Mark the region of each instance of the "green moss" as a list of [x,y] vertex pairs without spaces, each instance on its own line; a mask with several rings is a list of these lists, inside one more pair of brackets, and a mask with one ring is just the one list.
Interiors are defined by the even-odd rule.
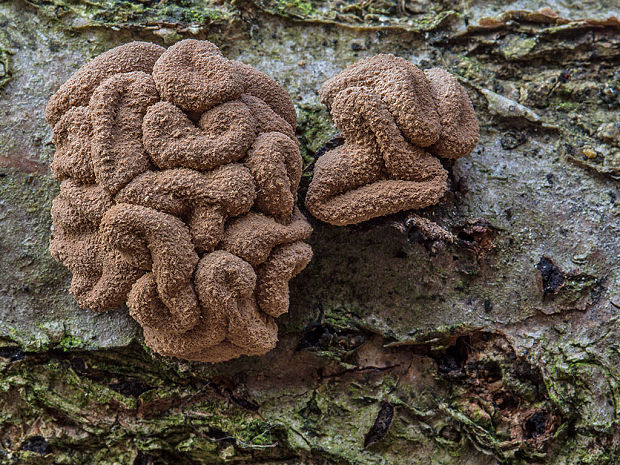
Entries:
[[[186,439],[180,442],[176,446],[176,450],[188,456],[193,460],[199,461],[214,460],[218,458],[218,447],[215,441],[199,437],[193,434]],[[141,450],[150,450],[142,445]]]
[[424,15],[417,16],[414,21],[415,29],[421,32],[426,32],[431,31],[437,29],[453,18],[458,16],[456,12],[451,10],[446,10],[448,11],[434,12],[432,11]]
[[[464,409],[474,397],[464,394],[462,381],[451,382],[452,394],[439,384],[429,390],[409,385],[398,372],[370,370],[356,374],[359,367],[339,365],[340,376],[330,375],[312,386],[308,393],[283,388],[263,390],[258,412],[240,406],[227,393],[226,380],[199,370],[186,371],[174,364],[165,365],[154,359],[137,344],[121,351],[69,352],[26,357],[23,361],[8,365],[0,382],[0,401],[9,397],[16,410],[5,410],[0,417],[0,429],[44,416],[49,428],[57,428],[54,418],[62,418],[62,424],[80,428],[83,433],[69,442],[59,436],[53,444],[55,460],[62,464],[62,458],[72,456],[71,463],[85,463],[81,457],[99,457],[98,463],[132,463],[138,452],[166,463],[220,463],[226,460],[253,463],[275,458],[294,457],[303,462],[310,450],[316,463],[373,464],[379,456],[396,463],[427,463],[419,460],[433,456],[434,463],[452,463],[464,452],[467,443],[443,434],[444,427],[463,432],[477,447],[494,454],[500,460],[518,464],[545,457],[525,444],[514,446],[504,431],[498,431],[480,407]],[[383,400],[395,405],[395,416],[390,430],[369,450],[361,449],[364,433],[371,427]],[[245,376],[246,369],[241,361],[237,367],[233,364],[223,371]],[[534,403],[518,407],[523,410],[548,407]],[[600,453],[590,464],[602,464],[607,453]],[[509,367],[515,359],[506,357],[497,360]],[[98,456],[103,444],[108,450],[107,455]],[[71,338],[65,337],[61,344],[71,345]],[[489,348],[494,351],[499,346],[491,341]],[[485,389],[484,384],[476,384],[476,389]],[[251,368],[246,375],[254,378]]]
[[77,348],[82,348],[87,345],[84,341],[77,337],[69,334],[66,334],[60,341],[57,345],[66,351],[73,350]]
[[419,33],[432,31],[448,26],[453,20],[457,20],[460,14],[452,10],[441,10],[437,7],[423,14],[411,15],[404,13],[397,3],[390,0],[381,0],[369,2],[341,2],[330,0],[252,0],[254,4],[260,9],[268,13],[284,17],[310,22],[337,24],[358,29],[390,28]]
[[575,102],[560,102],[555,105],[555,108],[558,110],[567,112],[575,110],[578,106]]
[[337,134],[337,129],[334,127],[328,112],[324,106],[320,105],[311,105],[306,104],[298,106],[298,126],[297,131],[300,142],[300,150],[304,163],[304,169],[314,161],[314,155],[320,148]]
[[275,8],[281,13],[288,15],[292,15],[313,16],[317,14],[317,12],[313,5],[313,1],[295,0],[275,0]]
[[10,53],[5,49],[0,47],[0,90],[12,79],[11,60]]
[[233,19],[233,12],[227,6],[208,1],[203,2],[195,0],[182,0],[178,2],[158,2],[154,3],[107,0],[80,0],[73,2],[63,0],[33,0],[32,3],[51,18],[60,19],[70,28],[80,28],[96,26],[115,27],[138,27],[142,28],[159,23],[174,25],[184,28],[191,26],[202,29],[212,24],[223,23]]
[[361,317],[363,313],[362,309],[351,306],[334,306],[336,307],[331,307],[325,310],[324,317],[325,322],[333,327],[341,330],[352,329],[357,329],[361,323]]
[[482,65],[480,64],[478,60],[474,59],[464,56],[459,56],[457,67],[454,71],[468,80],[482,79],[484,76]]
[[500,53],[508,60],[515,60],[522,59],[530,55],[537,45],[537,39],[531,37],[513,36],[509,36],[502,44],[500,47]]

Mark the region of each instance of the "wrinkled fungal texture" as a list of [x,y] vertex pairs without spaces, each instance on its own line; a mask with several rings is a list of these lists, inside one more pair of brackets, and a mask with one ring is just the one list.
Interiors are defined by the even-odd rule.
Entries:
[[51,170],[62,187],[52,206],[53,232],[50,243],[50,253],[73,273],[71,292],[81,306],[98,312],[112,309],[126,303],[133,318],[143,326],[146,343],[160,354],[193,360],[218,362],[244,355],[264,354],[275,346],[278,337],[275,318],[289,310],[288,282],[310,262],[312,251],[304,241],[313,231],[295,204],[302,163],[295,135],[296,112],[286,91],[272,79],[248,65],[226,59],[216,46],[206,41],[184,40],[167,49],[149,43],[135,42],[117,47],[90,61],[62,85],[47,105],[46,118],[52,127],[56,151]]
[[465,90],[450,73],[438,68],[422,71],[404,59],[390,55],[379,55],[357,62],[324,83],[319,93],[322,101],[329,109],[335,124],[346,143],[327,152],[316,161],[313,178],[307,193],[306,204],[310,212],[320,220],[336,225],[352,224],[405,210],[423,208],[438,203],[446,190],[447,174],[438,157],[455,159],[470,153],[478,142],[479,128],[472,104]]

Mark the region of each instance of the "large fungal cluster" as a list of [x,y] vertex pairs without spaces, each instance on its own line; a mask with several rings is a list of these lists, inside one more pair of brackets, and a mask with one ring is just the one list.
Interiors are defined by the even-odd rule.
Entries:
[[250,66],[226,59],[216,46],[206,41],[184,40],[167,49],[149,43],[133,42],[104,53],[81,68],[51,98],[46,111],[56,149],[51,171],[62,186],[52,208],[54,230],[49,247],[54,257],[66,265],[73,274],[71,291],[80,305],[99,312],[127,303],[131,314],[143,327],[146,344],[161,354],[193,360],[218,362],[246,354],[262,354],[274,347],[278,337],[275,318],[288,310],[288,281],[307,265],[313,252],[305,242],[312,230],[295,204],[302,163],[294,133],[296,114],[289,96],[279,84]]
[[352,224],[403,210],[424,208],[438,202],[446,190],[447,174],[438,157],[456,159],[471,152],[478,142],[478,123],[470,100],[465,90],[450,73],[438,68],[422,71],[404,59],[389,55],[378,55],[358,62],[324,83],[319,93],[322,101],[329,108],[335,124],[346,142],[321,156],[315,164],[314,176],[307,193],[306,204],[312,214],[323,221],[337,225]]

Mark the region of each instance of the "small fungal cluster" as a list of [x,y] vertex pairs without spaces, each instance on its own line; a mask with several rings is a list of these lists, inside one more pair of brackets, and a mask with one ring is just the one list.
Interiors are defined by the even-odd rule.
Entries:
[[126,303],[133,318],[143,326],[146,343],[160,354],[194,360],[217,362],[244,355],[263,354],[275,346],[278,331],[274,318],[288,311],[289,296],[288,283],[310,260],[313,252],[304,241],[312,232],[309,224],[295,205],[302,164],[295,135],[296,113],[288,94],[278,83],[248,65],[226,59],[216,46],[206,41],[184,40],[167,49],[149,43],[133,42],[108,51],[81,67],[51,98],[46,110],[57,151],[50,169],[60,184],[60,193],[52,204],[53,230],[50,253],[73,273],[71,292],[82,307],[102,312]]
[[378,55],[358,62],[324,83],[319,93],[322,101],[329,109],[336,126],[346,143],[327,152],[317,160],[305,203],[311,213],[320,220],[336,225],[352,224],[405,210],[423,208],[438,203],[446,190],[447,173],[438,158],[455,159],[470,153],[478,142],[479,128],[472,104],[465,90],[449,72],[438,68],[422,71],[404,59],[390,55]]

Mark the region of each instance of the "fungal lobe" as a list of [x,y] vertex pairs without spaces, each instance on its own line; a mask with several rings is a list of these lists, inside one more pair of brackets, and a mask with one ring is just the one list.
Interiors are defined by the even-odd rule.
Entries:
[[319,93],[322,101],[329,109],[334,122],[345,142],[322,155],[315,163],[314,174],[307,193],[306,206],[315,217],[335,225],[353,224],[404,210],[423,208],[437,203],[446,191],[447,173],[438,158],[458,158],[472,151],[478,140],[478,125],[471,102],[465,91],[451,74],[438,68],[422,71],[404,59],[389,55],[379,55],[359,61],[324,83]]
[[278,83],[248,65],[226,59],[215,45],[205,41],[184,40],[167,49],[149,43],[135,42],[112,49],[83,66],[50,99],[46,113],[57,149],[51,168],[60,184],[60,193],[52,205],[53,233],[50,242],[50,253],[73,273],[71,292],[81,306],[101,312],[126,303],[131,316],[142,325],[146,343],[158,353],[193,360],[216,362],[244,355],[263,354],[274,347],[278,338],[275,318],[289,310],[288,281],[302,271],[313,255],[305,241],[313,231],[294,203],[301,174],[301,159],[294,133],[296,117],[290,97]]

